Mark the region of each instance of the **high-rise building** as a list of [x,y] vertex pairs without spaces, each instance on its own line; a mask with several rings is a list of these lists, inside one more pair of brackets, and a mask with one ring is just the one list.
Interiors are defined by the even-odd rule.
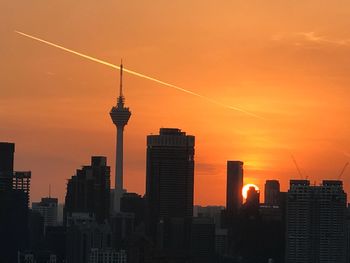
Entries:
[[120,65],[120,87],[118,100],[116,105],[111,109],[110,114],[112,120],[117,129],[116,144],[116,151],[115,174],[115,187],[113,195],[113,212],[120,212],[120,200],[122,196],[124,191],[123,186],[123,138],[124,128],[127,124],[130,118],[131,114],[130,109],[124,106],[125,99],[123,95],[122,87],[122,81],[123,65]]
[[247,218],[254,219],[259,217],[260,199],[260,192],[253,187],[250,187],[247,192],[247,196],[246,201],[243,206],[242,213],[243,217]]
[[148,224],[153,235],[155,235],[156,225],[160,222],[172,218],[191,218],[193,214],[194,169],[194,153],[195,137],[187,134],[176,128],[161,128],[159,135],[151,135],[147,136],[147,164],[146,187],[146,198],[148,217]]
[[44,230],[49,226],[56,226],[57,224],[58,204],[58,199],[56,198],[47,197],[41,199],[41,202],[33,202],[32,205],[32,210],[35,211],[39,212],[42,216],[44,221]]
[[226,201],[226,206],[227,214],[229,217],[235,215],[237,215],[242,205],[243,201],[242,191],[243,185],[243,162],[239,161],[227,161],[227,178]]
[[347,207],[346,218],[346,227],[347,243],[347,250],[346,248],[347,253],[346,258],[347,256],[346,262],[350,262],[350,206],[348,203]]
[[15,172],[14,173],[12,183],[12,189],[15,190],[19,191],[24,193],[26,200],[26,204],[27,210],[29,206],[30,194],[30,187],[31,175],[31,171],[20,171],[22,172],[17,171]]
[[94,218],[98,223],[102,223],[109,218],[110,192],[110,168],[107,164],[107,158],[100,156],[93,156],[91,159],[91,166],[84,166],[76,171],[76,175],[72,176],[68,181],[67,186],[67,191],[65,199],[64,216],[64,223],[70,225],[70,219],[75,220],[72,218],[73,214],[84,217],[80,214],[85,214]]
[[247,192],[247,194],[246,203],[244,204],[255,207],[259,207],[260,201],[260,193],[259,191],[254,188],[256,187],[250,187]]
[[8,190],[12,188],[12,182],[14,167],[14,157],[15,145],[14,143],[0,142],[0,191],[3,190]]
[[29,241],[28,218],[28,206],[30,190],[30,184],[31,172],[14,172],[13,166],[14,162],[14,154],[15,144],[11,143],[6,143],[0,142],[0,245],[0,257],[3,262],[15,262],[18,251],[25,249]]
[[278,206],[280,203],[280,185],[278,180],[266,180],[265,187],[265,205],[274,206]]
[[311,262],[329,263],[333,262],[342,263],[346,263],[346,194],[343,189],[342,181],[329,180],[323,181],[320,186],[311,186],[308,180],[291,180],[287,198],[287,203],[286,258],[286,263],[298,262],[302,263]]

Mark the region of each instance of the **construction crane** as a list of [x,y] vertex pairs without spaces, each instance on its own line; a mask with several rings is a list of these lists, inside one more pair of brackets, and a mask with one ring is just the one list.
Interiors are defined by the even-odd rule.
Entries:
[[340,180],[346,169],[349,164],[349,162],[346,162],[338,177],[338,180]]
[[[296,160],[292,154],[291,157],[295,165],[299,175],[301,176],[299,177],[303,180],[304,179],[300,169],[296,161]],[[307,180],[307,177],[306,178]]]

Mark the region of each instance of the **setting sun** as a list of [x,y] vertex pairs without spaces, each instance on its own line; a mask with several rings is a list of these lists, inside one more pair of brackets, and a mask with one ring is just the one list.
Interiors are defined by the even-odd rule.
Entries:
[[254,187],[255,189],[255,190],[259,191],[259,187],[254,184],[247,184],[243,186],[242,191],[242,195],[245,200],[247,197],[247,193],[250,187]]

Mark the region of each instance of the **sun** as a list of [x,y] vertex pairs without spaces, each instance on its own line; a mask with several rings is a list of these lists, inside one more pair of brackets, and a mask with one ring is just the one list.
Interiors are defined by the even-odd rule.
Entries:
[[250,187],[254,187],[255,189],[255,190],[259,191],[259,187],[254,184],[247,184],[243,186],[242,191],[242,195],[244,198],[245,200],[247,197],[247,193]]

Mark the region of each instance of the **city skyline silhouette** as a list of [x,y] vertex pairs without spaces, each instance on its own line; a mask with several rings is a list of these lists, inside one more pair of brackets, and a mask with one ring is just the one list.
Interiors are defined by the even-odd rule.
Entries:
[[[325,29],[318,28],[315,23],[325,26],[337,10],[345,9],[347,4],[333,5],[323,17],[319,10],[314,10],[315,22],[307,20],[297,27],[283,5],[265,4],[268,11],[277,10],[271,17],[258,6],[250,7],[240,0],[220,7],[214,7],[208,2],[189,5],[198,9],[198,17],[193,17],[181,2],[172,11],[165,3],[154,6],[141,3],[146,12],[138,18],[145,25],[143,31],[135,21],[129,20],[127,14],[140,11],[128,3],[85,4],[85,11],[97,10],[93,16],[80,21],[71,14],[79,12],[80,4],[61,3],[50,9],[45,3],[41,6],[13,3],[2,10],[6,22],[2,32],[4,41],[1,81],[2,85],[1,118],[4,123],[1,130],[2,140],[17,143],[17,167],[32,170],[32,188],[31,201],[38,201],[47,194],[48,184],[55,185],[51,192],[63,202],[66,181],[82,163],[87,163],[91,155],[106,155],[114,173],[114,128],[106,114],[113,103],[118,80],[116,72],[34,43],[17,36],[12,31],[20,29],[66,45],[82,52],[117,62],[121,56],[131,68],[155,76],[227,104],[236,105],[272,120],[267,123],[219,107],[175,91],[163,89],[157,84],[126,76],[125,81],[128,104],[133,110],[133,121],[129,124],[125,136],[125,187],[143,195],[145,189],[145,136],[157,132],[159,127],[178,127],[197,136],[197,149],[195,175],[195,204],[225,204],[225,160],[238,160],[245,161],[245,183],[254,183],[262,189],[266,179],[279,179],[282,191],[288,188],[290,178],[301,178],[288,154],[293,153],[305,177],[317,184],[324,179],[336,179],[348,159],[347,118],[348,109],[345,98],[347,83],[345,71],[347,64],[342,58],[348,48],[342,20]],[[311,4],[299,3],[294,7],[306,17]],[[65,13],[68,7],[72,8],[67,23],[59,23],[57,18]],[[232,17],[232,13],[253,15],[250,24],[241,16]],[[151,15],[165,23],[159,26],[155,20],[148,20]],[[211,12],[212,8],[222,15],[218,17]],[[48,25],[45,29],[38,25],[39,21]],[[348,181],[344,180],[344,189],[349,190]],[[12,7],[20,7],[16,13],[10,11]],[[271,22],[281,18],[280,26]],[[97,27],[95,21],[101,21],[103,26]],[[199,19],[209,17],[211,22]],[[283,19],[277,14],[286,14]],[[177,15],[185,20],[176,20]],[[349,175],[346,170],[343,179]],[[27,115],[23,119],[23,109]]]

